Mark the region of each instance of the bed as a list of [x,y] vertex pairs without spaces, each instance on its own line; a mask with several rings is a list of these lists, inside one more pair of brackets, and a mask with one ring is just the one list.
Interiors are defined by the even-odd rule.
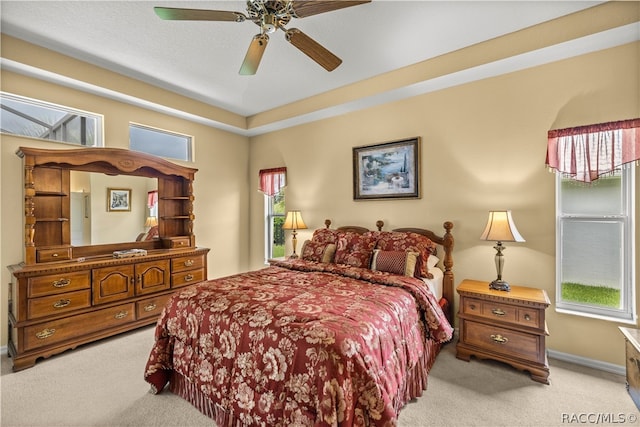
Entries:
[[399,411],[410,400],[420,396],[427,385],[428,374],[442,345],[451,339],[453,332],[451,324],[453,293],[452,223],[445,222],[443,236],[418,227],[383,231],[383,221],[378,221],[374,230],[358,226],[332,228],[328,219],[325,228],[315,230],[311,239],[304,242],[300,258],[272,260],[266,268],[199,283],[179,291],[168,301],[156,325],[155,341],[146,365],[144,376],[154,394],[166,389],[187,400],[219,426],[390,426],[396,424]]

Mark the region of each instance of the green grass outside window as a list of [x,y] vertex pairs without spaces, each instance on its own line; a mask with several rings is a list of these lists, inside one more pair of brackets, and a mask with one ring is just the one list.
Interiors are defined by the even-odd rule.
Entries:
[[620,290],[602,286],[592,286],[569,282],[565,283],[562,283],[562,300],[566,301],[610,307],[619,308],[620,304]]

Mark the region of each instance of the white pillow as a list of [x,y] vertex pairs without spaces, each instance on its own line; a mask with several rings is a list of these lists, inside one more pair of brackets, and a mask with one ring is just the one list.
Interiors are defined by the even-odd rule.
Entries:
[[438,257],[434,255],[429,255],[429,256],[427,260],[427,269],[429,270],[435,267],[438,263],[440,261]]

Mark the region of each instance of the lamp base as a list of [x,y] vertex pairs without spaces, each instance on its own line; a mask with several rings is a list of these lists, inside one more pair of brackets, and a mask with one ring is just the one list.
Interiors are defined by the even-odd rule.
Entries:
[[510,291],[510,285],[505,281],[498,279],[496,279],[489,284],[489,288],[494,290],[505,291]]
[[294,253],[290,255],[289,258],[290,259],[296,259],[300,257],[295,253]]

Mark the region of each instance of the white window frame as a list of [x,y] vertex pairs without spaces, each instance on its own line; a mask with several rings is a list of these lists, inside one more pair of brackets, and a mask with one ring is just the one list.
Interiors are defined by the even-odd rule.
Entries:
[[[557,174],[556,181],[556,311],[560,313],[582,316],[635,325],[637,320],[635,289],[635,228],[634,224],[635,212],[635,172],[633,166],[622,169],[621,183],[622,187],[622,213],[618,215],[588,215],[564,214],[561,200],[562,182],[562,174]],[[621,290],[622,308],[617,310],[605,307],[601,307],[562,300],[562,248],[563,240],[562,235],[563,223],[574,221],[595,221],[621,224],[623,245],[622,276],[622,285]]]
[[[264,194],[265,227],[264,228],[265,232],[264,243],[265,241],[264,254],[264,260],[265,264],[268,264],[268,259],[273,258],[273,246],[274,242],[273,217],[285,217],[285,214],[275,214],[273,211],[273,207],[276,196],[281,193],[277,193],[276,195],[271,196]],[[280,191],[283,192],[284,188]]]
[[[1,98],[41,108],[53,110],[67,113],[67,117],[55,124],[57,131],[65,132],[65,123],[69,121],[70,116],[77,116],[83,118],[90,119],[95,121],[95,132],[93,145],[85,144],[53,138],[43,138],[43,137],[3,131],[0,133],[36,139],[45,141],[72,145],[75,147],[104,147],[104,116],[102,115],[40,100],[23,96],[0,91],[0,98]],[[28,120],[30,120],[18,111],[11,111],[16,114]],[[41,124],[46,127],[46,124]]]
[[[194,162],[194,137],[191,135],[184,134],[177,132],[163,129],[142,124],[133,122],[129,122],[129,147],[130,149],[160,157],[190,162]],[[164,136],[181,138],[187,141],[184,147],[186,153],[185,157],[170,156],[164,153],[158,151],[150,152],[152,151],[141,150],[139,146],[134,149],[131,145],[131,129],[134,128],[140,129],[149,132],[157,133],[160,137]]]

